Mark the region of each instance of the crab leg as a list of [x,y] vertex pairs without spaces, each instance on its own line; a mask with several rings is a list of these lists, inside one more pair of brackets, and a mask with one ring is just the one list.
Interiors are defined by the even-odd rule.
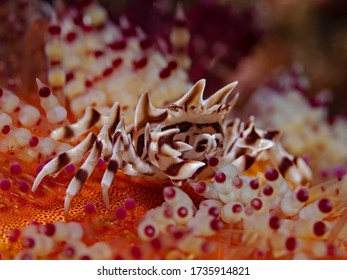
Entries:
[[[116,130],[116,134],[118,131],[121,133],[120,140],[122,141],[123,145],[124,152],[123,155],[123,160],[132,165],[134,169],[138,171],[143,174],[149,175],[152,171],[150,164],[140,158],[140,157],[137,153],[133,144],[131,140],[131,135],[126,133],[126,130],[124,124],[124,120],[122,119],[119,123]],[[149,128],[148,125],[147,128]],[[145,141],[146,143],[146,138]]]
[[114,139],[114,143],[112,155],[108,163],[107,168],[105,172],[101,181],[103,199],[106,207],[109,208],[109,200],[108,191],[113,181],[115,175],[122,161],[122,153],[123,155],[124,148],[121,142],[121,131],[120,133],[119,131],[115,133]]
[[133,166],[133,168],[143,174],[150,175],[152,169],[149,164],[141,159],[136,152],[134,147],[130,140],[128,135],[124,135],[123,137],[124,141],[124,160],[126,161]]
[[75,162],[81,159],[84,155],[86,153],[90,150],[93,144],[97,140],[96,136],[91,132],[82,142],[75,147],[66,152],[61,153],[57,157],[53,158],[50,162],[46,164],[36,177],[32,187],[33,193],[37,188],[44,177],[50,174],[58,173],[65,167],[71,163]]
[[253,151],[251,152],[243,155],[237,158],[230,163],[234,166],[235,166],[240,173],[248,169],[252,166],[256,159],[259,154],[258,155],[257,151]]
[[100,157],[102,150],[102,142],[97,140],[94,144],[91,152],[83,164],[77,172],[67,188],[66,193],[64,204],[64,208],[65,218],[66,219],[68,215],[71,203],[72,198],[81,191],[82,187],[91,174],[95,167]]
[[121,111],[120,106],[118,102],[117,102],[112,106],[110,115],[106,123],[107,124],[111,135],[113,135],[119,124],[121,120]]
[[111,110],[111,114],[110,115],[105,122],[97,137],[102,143],[103,145],[102,151],[102,155],[103,159],[107,162],[109,161],[112,154],[112,136],[114,133],[116,128],[120,121],[120,108],[118,103],[115,103],[112,108]]
[[303,181],[310,181],[312,178],[312,174],[310,169],[303,159],[298,157],[295,157],[287,152],[285,150],[278,142],[276,146],[269,150],[270,159],[271,159],[273,163],[277,165],[280,172],[284,177],[289,178],[295,183],[299,183]]
[[112,154],[112,143],[111,136],[108,125],[105,124],[101,129],[98,135],[97,134],[97,138],[102,144],[102,158],[107,162],[108,162]]
[[51,136],[54,140],[68,139],[77,137],[81,135],[87,131],[92,127],[100,120],[101,116],[101,114],[93,108],[89,107],[88,107],[85,112],[85,113],[82,118],[77,121],[76,123],[59,128],[52,131]]
[[103,199],[106,207],[109,208],[109,202],[108,191],[111,185],[119,167],[122,165],[123,160],[132,167],[132,169],[144,174],[148,175],[152,173],[152,169],[150,165],[139,157],[135,151],[134,147],[130,141],[129,136],[126,135],[119,130],[114,134],[114,143],[113,152],[110,160],[101,182]]

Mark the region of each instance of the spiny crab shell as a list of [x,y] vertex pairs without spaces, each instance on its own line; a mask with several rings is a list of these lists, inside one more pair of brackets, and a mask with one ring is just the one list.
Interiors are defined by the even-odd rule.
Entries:
[[269,157],[279,168],[282,173],[288,173],[294,181],[309,180],[310,174],[309,169],[301,159],[290,159],[284,150],[274,142],[275,132],[267,132],[254,127],[254,119],[250,118],[246,124],[237,119],[233,119],[228,115],[236,102],[238,95],[233,95],[232,91],[238,83],[232,83],[222,88],[207,99],[203,99],[205,80],[200,80],[182,97],[165,108],[156,108],[152,105],[148,92],[143,93],[136,107],[135,116],[135,124],[126,127],[124,119],[121,115],[119,103],[115,103],[108,117],[103,116],[95,109],[87,109],[85,116],[77,123],[56,129],[52,133],[52,137],[59,139],[72,137],[90,131],[99,121],[103,124],[97,136],[91,132],[80,144],[66,152],[61,153],[47,164],[36,177],[32,188],[34,192],[43,178],[47,175],[60,172],[65,166],[78,161],[91,149],[91,152],[70,183],[66,192],[65,203],[65,215],[68,215],[72,198],[79,193],[83,185],[90,175],[101,157],[108,165],[101,182],[105,205],[109,207],[108,191],[118,170],[133,176],[147,177],[147,179],[164,180],[170,179],[174,185],[181,185],[183,181],[204,180],[214,177],[214,162],[221,162],[235,166],[238,172],[242,172],[250,167],[261,153],[268,150],[276,149],[275,156],[270,152],[264,157]]
[[205,84],[205,80],[200,80],[181,98],[164,109],[154,108],[149,99],[149,95],[145,93],[140,100],[136,109],[134,143],[138,154],[144,161],[149,161],[176,184],[180,184],[181,181],[192,177],[205,166],[208,158],[214,156],[222,156],[225,142],[224,137],[226,130],[224,121],[226,115],[235,103],[237,97],[234,97],[232,103],[227,103],[227,100],[237,83],[230,84],[222,89],[206,100],[202,99]]

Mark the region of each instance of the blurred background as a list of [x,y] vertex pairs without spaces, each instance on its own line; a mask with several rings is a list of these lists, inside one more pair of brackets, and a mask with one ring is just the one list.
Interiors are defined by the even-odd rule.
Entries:
[[135,23],[139,25],[153,36],[164,36],[172,23],[173,16],[178,2],[182,4],[186,13],[188,26],[192,34],[190,53],[193,61],[190,73],[191,80],[195,81],[200,78],[207,78],[209,90],[212,91],[229,82],[239,80],[239,90],[244,96],[252,93],[256,87],[268,80],[279,72],[289,69],[294,65],[298,64],[302,66],[304,74],[308,76],[311,85],[306,93],[312,96],[324,89],[330,90],[333,94],[330,110],[331,114],[343,114],[347,112],[347,2],[343,0],[241,0],[194,0],[174,1],[140,0],[121,1],[101,0],[102,4],[106,6],[115,20],[120,14],[125,14]]
[[[205,94],[209,95],[230,82],[239,81],[237,89],[240,93],[240,99],[231,114],[244,119],[254,114],[258,126],[270,130],[281,130],[280,141],[289,152],[296,156],[302,156],[308,162],[314,173],[316,181],[342,176],[347,173],[347,67],[347,0],[182,0],[178,1],[150,0],[95,0],[105,7],[111,19],[117,23],[123,14],[136,26],[140,26],[157,45],[157,49],[162,50],[161,43],[170,49],[169,36],[173,26],[187,26],[191,36],[188,51],[192,62],[188,73],[191,84],[204,77],[207,81]],[[59,16],[67,11],[64,7],[74,6],[81,10],[89,5],[93,0],[58,0],[54,1],[34,0],[0,0],[0,86],[9,88],[34,104],[37,99],[36,76],[45,80],[47,63],[44,53],[45,35],[53,6]],[[175,14],[179,4],[184,9],[186,20],[175,20]]]
[[[257,87],[278,73],[300,63],[311,84],[306,93],[312,96],[323,89],[328,89],[334,94],[329,108],[331,115],[347,113],[347,2],[343,0],[252,0],[191,0],[171,1],[149,0],[99,0],[107,9],[111,16],[116,22],[121,14],[126,14],[133,23],[142,27],[151,37],[167,39],[168,31],[172,26],[175,11],[179,2],[186,12],[187,23],[192,35],[189,51],[192,58],[192,66],[190,70],[190,78],[192,82],[206,77],[209,93],[229,82],[236,80],[240,81],[238,88],[245,100]],[[90,0],[41,1],[23,0],[12,1],[0,0],[0,82],[13,89],[26,83],[33,73],[44,67],[41,49],[43,39],[41,30],[45,25],[45,9],[43,4],[66,5],[83,5]]]

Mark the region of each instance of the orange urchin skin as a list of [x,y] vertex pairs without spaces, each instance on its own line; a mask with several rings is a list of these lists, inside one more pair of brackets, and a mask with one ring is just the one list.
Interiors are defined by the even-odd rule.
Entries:
[[[11,190],[7,192],[0,192],[0,214],[2,218],[0,221],[0,253],[9,249],[8,233],[15,228],[21,229],[34,221],[44,224],[51,223],[58,221],[64,221],[64,201],[66,189],[73,175],[64,170],[56,176],[47,176],[43,181],[38,189],[35,193],[31,192],[23,193],[19,191],[15,182],[23,178],[31,184],[36,174],[37,161],[31,164],[22,162],[10,153],[6,154],[0,153],[0,173],[2,174],[12,182]],[[120,172],[118,172],[113,184],[109,190],[110,204],[110,209],[106,209],[102,197],[100,182],[106,167],[97,167],[82,189],[81,193],[73,199],[68,219],[70,221],[75,221],[81,223],[90,229],[93,228],[99,231],[103,227],[102,233],[96,234],[95,241],[102,240],[112,239],[122,231],[120,228],[112,229],[111,223],[114,219],[114,215],[115,209],[123,205],[126,198],[130,197],[136,200],[136,207],[129,222],[125,228],[136,234],[137,221],[148,211],[162,204],[164,200],[162,191],[165,186],[173,185],[168,181],[151,181],[136,177],[131,177]],[[189,194],[197,208],[203,198],[196,193],[187,184],[183,184],[182,189]],[[11,176],[9,170],[9,165],[14,160],[20,163],[23,169],[23,173],[18,177]],[[92,203],[96,209],[96,213],[91,217],[86,215],[84,209],[87,203]]]
[[[158,251],[154,250],[150,242],[140,240],[137,234],[138,223],[146,212],[158,206],[163,203],[163,188],[172,184],[167,181],[160,182],[146,180],[142,178],[127,176],[119,171],[109,192],[111,208],[106,210],[102,197],[100,182],[106,166],[96,168],[91,176],[87,181],[80,194],[74,198],[69,215],[68,220],[79,222],[84,229],[84,236],[82,241],[88,246],[100,241],[106,241],[115,251],[114,258],[135,259],[130,250],[135,248],[141,251],[141,259],[187,259],[191,258],[198,259],[274,259],[270,252],[260,257],[254,255],[260,235],[256,233],[248,240],[242,240],[243,229],[242,224],[236,225],[227,225],[213,236],[205,239],[216,248],[213,252],[196,255],[190,254],[186,255],[173,246],[176,242],[171,235],[163,235],[158,238],[164,247]],[[0,192],[0,254],[3,259],[13,259],[22,249],[20,238],[18,242],[10,243],[9,238],[10,230],[21,229],[34,221],[42,224],[53,223],[57,221],[64,221],[64,199],[66,189],[73,175],[65,170],[55,177],[47,176],[40,187],[35,193],[29,192],[24,194],[19,192],[14,184],[9,192]],[[0,173],[14,182],[19,179],[10,175],[8,167],[11,161],[15,160],[20,163],[23,168],[22,178],[34,178],[36,171],[36,162],[31,165],[21,162],[12,155],[0,154]],[[125,199],[130,197],[136,200],[136,208],[131,213],[127,213],[127,217],[121,221],[115,220],[115,209],[124,205]],[[193,200],[196,207],[204,199],[196,194],[188,184],[184,184],[182,188]],[[265,172],[266,163],[258,161],[247,173],[253,175]],[[91,215],[85,214],[85,206],[90,202],[96,207],[96,213]],[[56,259],[61,257],[61,248],[56,248],[56,250],[44,259]],[[291,259],[293,255],[289,253],[281,257],[287,259]]]
[[[80,194],[75,197],[69,214],[68,221],[75,221],[81,223],[88,234],[84,242],[89,245],[99,241],[112,241],[112,243],[119,243],[128,248],[133,242],[138,243],[142,246],[149,246],[138,239],[136,230],[138,222],[147,211],[161,205],[163,201],[163,188],[172,184],[167,181],[159,182],[146,180],[142,178],[131,177],[120,172],[119,171],[109,192],[111,208],[106,210],[102,197],[100,181],[106,167],[98,167],[87,181]],[[57,221],[64,221],[64,199],[66,189],[73,175],[64,170],[56,177],[50,176],[46,177],[36,192],[21,193],[15,183],[19,178],[11,177],[8,167],[14,156],[0,154],[0,172],[13,183],[9,192],[0,192],[0,213],[1,217],[0,224],[0,252],[3,258],[12,258],[22,249],[19,243],[12,244],[8,238],[11,230],[23,228],[34,221],[42,224],[53,223]],[[127,218],[120,223],[114,220],[115,209],[124,205],[125,199],[130,197],[136,201],[136,207],[131,213],[127,213]],[[37,163],[30,164],[21,162],[15,159],[23,168],[22,178],[35,178]],[[191,195],[197,205],[203,198],[196,194],[185,184],[182,188]],[[85,206],[90,202],[96,207],[96,213],[92,215],[85,214]],[[124,238],[127,240],[124,245]]]
[[[162,189],[165,183],[161,183],[150,182],[118,173],[115,182],[110,191],[110,198],[111,206],[109,210],[105,208],[101,193],[100,180],[104,170],[100,168],[91,177],[86,183],[80,194],[74,199],[69,216],[69,220],[80,222],[83,224],[91,224],[98,220],[106,224],[108,220],[113,221],[114,212],[117,207],[122,206],[126,198],[130,197],[136,200],[136,207],[133,213],[132,222],[134,224],[146,211],[159,205],[163,202]],[[0,242],[0,253],[8,248],[8,239],[6,233],[15,228],[21,228],[33,221],[41,223],[52,223],[56,221],[64,221],[64,198],[66,188],[72,175],[64,171],[56,177],[47,177],[40,188],[35,193],[29,192],[25,194],[21,193],[13,186],[9,192],[5,193],[1,193],[0,199],[1,203],[0,214],[2,217],[0,223],[0,229],[1,233]],[[84,208],[87,203],[94,203],[96,210],[94,217],[88,217],[85,213]],[[0,166],[0,172],[4,174],[8,173],[8,169],[5,164]],[[23,177],[34,174],[34,170],[24,170]],[[132,225],[132,230],[135,231],[135,227]],[[100,239],[108,238],[100,236]],[[5,158],[1,155],[2,161]],[[27,168],[29,165],[22,165]]]

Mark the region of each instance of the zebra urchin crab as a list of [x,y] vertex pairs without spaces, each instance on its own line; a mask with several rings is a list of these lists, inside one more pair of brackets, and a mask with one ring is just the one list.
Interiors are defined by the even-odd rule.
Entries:
[[115,103],[108,117],[101,115],[96,109],[88,108],[82,118],[74,124],[59,128],[53,131],[51,136],[57,140],[77,137],[88,131],[102,121],[102,128],[97,136],[90,132],[86,138],[76,146],[68,151],[61,153],[44,166],[33,183],[32,190],[35,191],[43,178],[47,175],[60,172],[64,167],[74,162],[81,161],[84,155],[90,151],[88,157],[77,172],[67,188],[64,207],[66,217],[68,214],[72,198],[79,192],[101,157],[108,165],[101,182],[103,197],[106,207],[109,207],[108,191],[118,170],[133,176],[143,176],[149,179],[170,179],[173,185],[181,185],[182,181],[201,180],[211,178],[214,174],[213,165],[220,162],[233,164],[241,172],[249,168],[261,152],[276,149],[275,153],[267,153],[281,171],[300,179],[305,172],[304,163],[288,156],[274,141],[275,133],[261,130],[255,127],[253,117],[244,123],[237,119],[230,118],[229,113],[237,101],[238,94],[231,94],[237,82],[227,85],[206,99],[202,99],[206,80],[200,80],[182,97],[165,108],[155,108],[151,103],[148,92],[143,93],[138,102],[135,113],[135,124],[126,128],[119,104]]

